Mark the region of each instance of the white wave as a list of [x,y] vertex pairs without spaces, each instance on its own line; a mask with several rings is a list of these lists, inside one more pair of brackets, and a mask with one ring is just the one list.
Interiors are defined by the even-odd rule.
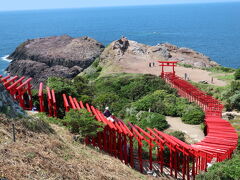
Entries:
[[1,60],[11,62],[13,60],[6,58],[10,55],[6,55],[0,58]]

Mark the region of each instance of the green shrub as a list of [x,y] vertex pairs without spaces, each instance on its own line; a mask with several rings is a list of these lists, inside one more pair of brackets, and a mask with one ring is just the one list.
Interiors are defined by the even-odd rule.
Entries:
[[115,74],[100,78],[96,80],[95,85],[96,94],[102,93],[105,92],[113,92],[117,94],[121,97],[123,97],[132,100],[136,100],[142,97],[159,89],[163,89],[167,91],[165,92],[172,93],[176,93],[176,90],[173,89],[163,81],[163,80],[156,76],[145,74],[147,75],[137,74],[127,74],[124,73],[120,74]]
[[177,97],[175,106],[176,112],[176,116],[181,117],[182,117],[183,114],[185,109],[189,106],[189,103],[187,99],[183,98],[178,98]]
[[197,124],[201,124],[204,120],[204,113],[199,107],[193,106],[188,106],[185,110],[182,117],[182,121],[187,124],[192,124],[196,125]]
[[171,94],[167,94],[164,98],[163,102],[165,107],[164,112],[165,115],[172,116],[178,116],[176,115],[180,113],[176,112],[178,111],[177,106],[178,108],[177,103],[177,97]]
[[137,114],[137,121],[135,123],[140,127],[146,130],[147,127],[151,128],[155,128],[161,131],[169,127],[169,126],[164,116],[158,113],[148,112],[141,112]]
[[180,63],[178,63],[178,65],[188,68],[194,68],[194,66],[190,64]]
[[153,112],[160,113],[160,114],[164,114],[165,110],[165,105],[163,101],[165,96],[167,95],[166,91],[162,90],[158,90],[153,93],[145,96],[139,100],[133,103],[132,107],[136,109],[138,111],[148,111],[149,109]]
[[[176,94],[176,91],[166,84],[163,80],[158,77],[152,75],[134,74],[130,74],[123,73],[119,74],[114,74],[104,77],[97,79],[93,84],[94,88],[94,96],[93,105],[97,106],[98,108],[102,109],[106,106],[109,106],[112,112],[122,118],[127,117],[125,116],[126,108],[131,106],[130,104],[144,97],[145,96],[150,94],[159,89],[164,89],[167,93],[171,93]],[[154,104],[159,107],[159,104]],[[147,108],[143,110],[148,110]]]
[[[85,78],[78,76],[72,80],[56,77],[52,77],[48,78],[47,82],[47,86],[51,87],[49,88],[55,90],[55,94],[58,106],[58,116],[62,118],[64,116],[65,112],[63,100],[62,95],[64,94],[68,94],[66,95],[71,96],[83,101],[84,102],[88,101],[88,100],[92,100],[93,92],[91,85],[89,85],[89,82]],[[45,102],[45,107],[47,104],[47,102]],[[46,92],[44,92],[45,94],[46,97]],[[91,103],[91,101],[90,102],[87,103]]]
[[206,68],[204,69],[210,71],[212,72],[221,73],[230,73],[235,72],[235,69],[221,66],[214,66],[216,67]]
[[222,100],[224,100],[225,104],[226,110],[230,111],[236,109],[236,110],[240,110],[240,102],[239,104],[240,96],[240,81],[232,81],[229,88],[228,86],[226,90],[222,92]]
[[75,87],[72,81],[67,79],[56,77],[52,77],[48,78],[47,82],[47,86],[48,86],[52,89],[54,89],[56,94],[60,93],[62,94],[64,93],[72,96],[76,96],[78,95]]
[[240,90],[240,81],[232,81],[230,85],[230,89],[229,89],[231,93],[235,93],[233,92],[238,91]]
[[240,80],[240,68],[236,70],[234,74],[234,79],[236,80]]
[[184,142],[185,142],[185,133],[181,131],[175,131],[168,134],[171,135]]
[[103,130],[103,124],[95,119],[95,117],[90,114],[86,109],[81,109],[80,111],[71,109],[69,112],[67,112],[63,120],[63,123],[67,125],[67,126],[71,131],[73,133],[81,134],[79,135],[83,138],[88,136],[92,137],[96,136],[97,133]]
[[236,91],[234,95],[230,97],[229,96],[229,100],[228,103],[229,101],[231,105],[231,109],[240,109],[240,91]]
[[73,81],[74,87],[77,92],[77,95],[86,95],[91,97],[92,95],[93,97],[93,88],[91,84],[89,83],[88,79],[85,78],[81,76],[78,76],[74,78]]
[[149,94],[137,101],[132,104],[132,108],[136,109],[138,111],[146,111],[150,110],[150,111],[158,113],[169,116],[182,116],[184,110],[189,106],[189,102],[186,100],[182,98],[176,97],[176,96],[172,94],[168,94],[166,91],[162,90],[158,90],[150,94]]
[[240,178],[240,155],[239,153],[234,156],[233,157],[232,159],[224,161],[223,162],[214,164],[213,166],[208,169],[208,172],[201,174],[196,177],[197,180],[239,180]]
[[105,93],[99,94],[95,99],[94,97],[93,104],[96,106],[100,109],[104,109],[106,106],[110,106],[112,110],[112,108],[111,104],[114,102],[118,102],[120,99],[120,98],[117,94],[110,92],[109,93]]

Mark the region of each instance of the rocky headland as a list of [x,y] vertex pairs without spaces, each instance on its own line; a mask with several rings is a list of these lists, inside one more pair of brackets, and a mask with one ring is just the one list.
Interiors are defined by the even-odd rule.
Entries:
[[90,66],[95,59],[99,57],[104,48],[103,44],[91,38],[87,37],[73,38],[67,35],[62,36],[58,36],[28,40],[17,47],[16,49],[9,57],[12,61],[6,71],[12,75],[16,75],[30,77],[34,79],[33,85],[46,81],[48,77],[54,76],[68,78],[72,78],[79,74],[83,70]]
[[[155,62],[159,60],[178,61],[182,64],[187,64],[197,68],[206,68],[216,66],[220,66],[208,57],[200,53],[188,48],[183,48],[167,43],[151,46],[139,43],[128,39],[124,37],[111,43],[105,48],[104,45],[97,41],[88,37],[73,38],[69,36],[66,35],[62,36],[58,36],[28,40],[17,47],[16,49],[9,57],[12,61],[7,69],[8,72],[12,75],[16,75],[30,77],[34,78],[33,85],[36,86],[40,82],[46,81],[48,77],[54,76],[67,78],[71,79],[89,67],[99,56],[99,66],[101,67],[104,74],[123,72],[135,72],[135,69],[140,70],[143,68],[148,67],[148,62]],[[140,71],[136,71],[136,73],[141,73]]]
[[[135,41],[127,40],[127,42],[123,42],[121,39],[111,43],[102,53],[100,57],[100,65],[106,67],[107,67],[113,71],[121,71],[125,69],[131,68],[132,65],[136,67],[140,64],[144,62],[146,65],[150,62],[155,62],[158,60],[177,61],[182,64],[187,64],[193,67],[200,68],[207,68],[216,66],[220,65],[213,61],[208,57],[198,52],[188,48],[178,47],[174,45],[168,43],[158,44],[155,46],[151,46],[139,43]],[[115,67],[116,68],[112,68],[112,66]]]

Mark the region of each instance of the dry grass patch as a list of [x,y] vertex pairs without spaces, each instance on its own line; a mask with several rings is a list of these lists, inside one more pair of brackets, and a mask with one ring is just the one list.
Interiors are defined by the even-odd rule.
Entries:
[[72,134],[67,131],[64,127],[60,127],[56,125],[51,125],[51,129],[53,129],[54,133],[33,132],[28,130],[20,121],[16,122],[17,142],[13,143],[11,134],[12,132],[10,120],[6,120],[5,116],[0,115],[0,177],[5,177],[10,180],[43,179],[47,179],[51,180],[58,179],[67,179],[71,180],[86,179],[92,180],[99,179],[119,180],[134,179],[151,179],[151,177],[140,174],[122,163],[116,159],[96,150],[73,141]]

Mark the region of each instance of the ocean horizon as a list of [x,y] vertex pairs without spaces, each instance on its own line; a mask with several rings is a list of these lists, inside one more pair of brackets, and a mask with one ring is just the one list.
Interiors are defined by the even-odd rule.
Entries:
[[191,48],[210,57],[211,59],[224,66],[235,68],[239,68],[240,44],[239,42],[240,38],[240,3],[236,2],[229,3],[186,4],[145,6],[128,6],[92,8],[66,9],[11,11],[0,11],[0,74],[3,74],[10,61],[6,59],[6,56],[12,53],[18,45],[27,40],[42,37],[63,35],[67,34],[73,37],[88,36],[97,40],[106,45],[113,41],[118,39],[123,35],[127,37],[131,40],[150,45],[154,45],[167,42],[182,47]]

